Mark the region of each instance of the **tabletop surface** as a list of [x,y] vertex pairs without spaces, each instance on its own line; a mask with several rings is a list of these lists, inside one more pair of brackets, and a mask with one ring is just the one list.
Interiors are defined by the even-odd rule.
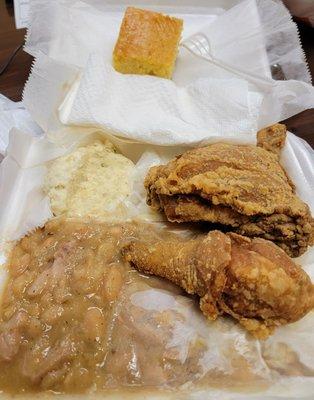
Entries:
[[[20,50],[6,71],[0,77],[0,93],[15,101],[20,101],[21,99],[23,88],[29,74],[33,58],[22,50]],[[11,55],[23,42],[25,35],[25,30],[15,30],[14,13],[12,3],[5,0],[0,0],[0,69]],[[303,112],[290,118],[283,122],[287,125],[288,130],[303,138],[314,148],[314,108]],[[299,23],[300,36],[312,76],[314,76],[314,44],[313,37],[314,29]]]

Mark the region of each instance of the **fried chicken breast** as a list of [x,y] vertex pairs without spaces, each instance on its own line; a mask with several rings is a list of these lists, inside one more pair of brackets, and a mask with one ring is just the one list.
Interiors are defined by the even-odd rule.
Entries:
[[154,208],[164,212],[168,220],[174,222],[194,222],[201,221],[224,225],[227,230],[231,230],[239,234],[251,237],[260,237],[274,242],[286,251],[288,255],[295,257],[304,253],[313,239],[313,220],[308,206],[297,197],[292,183],[278,160],[278,153],[284,142],[284,135],[283,130],[277,127],[272,136],[266,130],[260,132],[258,136],[258,146],[217,143],[188,151],[165,165],[155,166],[150,169],[145,180],[145,185],[147,192],[147,203]]

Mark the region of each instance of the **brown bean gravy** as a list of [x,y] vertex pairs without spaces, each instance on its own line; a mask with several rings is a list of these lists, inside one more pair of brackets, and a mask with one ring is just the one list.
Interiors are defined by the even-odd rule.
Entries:
[[[150,225],[126,224],[101,224],[59,219],[54,219],[16,243],[10,255],[7,266],[9,275],[2,297],[0,316],[0,391],[16,394],[49,391],[56,393],[84,393],[121,389],[158,388],[169,389],[192,383],[200,385],[223,387],[248,386],[248,382],[264,384],[269,372],[267,368],[258,370],[252,368],[260,357],[254,341],[247,344],[248,348],[243,352],[239,350],[238,337],[231,322],[222,317],[211,327],[199,310],[194,299],[182,295],[181,290],[161,279],[140,275],[122,260],[120,249],[130,238],[154,240],[174,235],[166,230],[157,230]],[[290,372],[292,363],[295,369],[293,375],[304,374],[303,367],[293,359],[285,368]],[[272,366],[270,357],[269,365],[281,373],[288,374],[281,366]]]
[[[20,240],[12,250],[8,263],[9,278],[2,298],[0,326],[0,390],[12,392],[51,390],[59,392],[83,392],[89,389],[96,390],[124,386],[161,384],[167,379],[175,379],[171,371],[167,374],[160,356],[161,341],[158,342],[158,333],[167,323],[167,316],[161,313],[155,321],[146,322],[145,311],[132,307],[128,299],[132,292],[153,287],[179,292],[175,287],[156,278],[146,278],[134,271],[121,259],[120,249],[124,242],[134,236],[147,236],[147,230],[133,224],[118,225],[85,223],[76,221],[52,220],[42,228]],[[150,230],[149,236],[158,234]]]

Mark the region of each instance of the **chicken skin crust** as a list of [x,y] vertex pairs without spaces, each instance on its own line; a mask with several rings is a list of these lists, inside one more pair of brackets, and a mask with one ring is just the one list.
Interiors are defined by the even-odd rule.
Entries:
[[241,235],[252,237],[260,237],[274,242],[286,251],[289,256],[296,257],[302,254],[313,241],[313,220],[308,205],[301,201],[295,193],[294,186],[279,162],[278,151],[283,142],[282,135],[277,132],[272,142],[265,132],[258,135],[258,144],[267,148],[259,147],[252,145],[242,145],[222,143],[217,143],[188,151],[165,165],[155,166],[150,169],[144,183],[147,193],[147,204],[157,210],[164,212],[168,220],[172,222],[203,222],[221,224],[228,231],[232,231]]
[[171,239],[150,243],[136,240],[126,244],[122,250],[123,257],[135,268],[139,271],[165,278],[181,287],[188,293],[200,296],[200,309],[207,318],[214,320],[220,315],[225,314],[230,315],[255,337],[263,339],[268,337],[273,331],[275,327],[297,321],[310,311],[314,305],[314,288],[309,277],[302,268],[293,262],[282,249],[271,242],[260,238],[252,239],[232,233],[226,234],[219,231],[213,231],[205,235],[201,235],[194,239],[187,240]]

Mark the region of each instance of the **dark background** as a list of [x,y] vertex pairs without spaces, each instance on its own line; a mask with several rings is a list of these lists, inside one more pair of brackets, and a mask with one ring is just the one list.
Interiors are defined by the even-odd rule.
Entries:
[[[29,74],[32,61],[32,57],[22,50],[20,50],[15,57],[9,67],[0,77],[0,93],[15,101],[20,101],[23,88]],[[25,30],[15,30],[14,13],[12,2],[4,0],[0,0],[0,69],[18,46],[22,44],[25,36]],[[314,108],[301,113],[284,121],[290,131],[303,138],[309,142],[314,149]],[[298,24],[302,43],[311,72],[313,78],[314,75],[314,29],[300,22]],[[56,1],[54,0],[46,0],[49,1]]]

